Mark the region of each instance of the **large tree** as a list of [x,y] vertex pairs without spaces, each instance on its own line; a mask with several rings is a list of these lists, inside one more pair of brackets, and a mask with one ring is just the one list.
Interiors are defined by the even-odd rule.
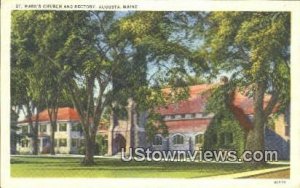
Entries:
[[[149,39],[150,35],[152,39],[163,43],[168,44],[167,38],[169,33],[165,33],[166,26],[153,27],[152,23],[163,16],[159,13],[147,13],[142,15],[134,13],[123,14],[114,12],[88,12],[86,17],[82,18],[81,22],[86,24],[79,29],[77,28],[71,32],[58,58],[64,64],[63,69],[65,73],[66,87],[72,97],[75,106],[80,116],[86,140],[86,155],[83,162],[88,165],[93,163],[93,158],[95,146],[95,138],[98,125],[106,108],[116,101],[124,106],[128,98],[132,98],[145,108],[144,102],[147,96],[141,94],[149,93],[149,79],[147,78],[148,64],[149,60],[158,60],[168,57],[172,54],[165,44],[163,47],[169,50],[169,54],[162,53],[160,47],[160,55],[152,55],[159,52],[159,48]],[[137,22],[140,25],[126,25],[132,18],[131,23]],[[143,29],[141,34],[135,32],[146,25],[149,26]],[[169,43],[175,49],[175,42]],[[78,93],[83,93],[82,97],[78,97]],[[152,30],[156,31],[155,35]],[[144,21],[142,25],[141,21]]]
[[226,74],[230,76],[229,82],[232,87],[236,88],[253,100],[254,115],[253,126],[247,135],[246,144],[246,150],[264,150],[264,128],[268,118],[275,110],[279,111],[287,107],[290,99],[290,13],[284,12],[210,12],[201,15],[201,21],[196,24],[194,30],[196,35],[203,35],[203,44],[199,49],[195,51],[195,57],[198,57],[199,64],[194,64],[195,68],[200,64],[205,64],[210,69],[210,74],[216,77],[221,74]]
[[[14,19],[18,21],[12,30],[19,36],[16,40],[18,54],[14,54],[19,62],[25,63],[29,59],[31,63],[26,70],[32,72],[34,77],[28,77],[29,81],[35,86],[35,98],[44,92],[48,109],[53,110],[57,108],[56,97],[57,88],[52,85],[63,87],[71,98],[80,117],[85,139],[85,156],[83,163],[87,165],[92,164],[95,146],[95,138],[98,126],[106,107],[110,106],[115,101],[125,106],[127,98],[131,97],[138,102],[140,108],[143,110],[167,103],[161,89],[161,84],[172,88],[172,92],[168,95],[171,101],[180,98],[186,98],[187,89],[185,81],[190,78],[184,76],[189,73],[185,65],[195,59],[190,57],[190,42],[185,40],[183,26],[190,25],[183,17],[187,13],[157,12],[105,12],[83,11],[74,12],[46,11],[20,11],[13,14]],[[40,82],[36,75],[41,76]],[[51,112],[48,113],[52,117]]]
[[[16,11],[12,13],[13,19],[12,48],[12,96],[14,100],[12,106],[17,106],[25,107],[29,122],[32,131],[33,140],[37,140],[38,128],[38,113],[45,108],[47,108],[51,124],[50,150],[51,154],[54,154],[54,133],[56,126],[57,113],[59,105],[67,101],[67,99],[63,93],[62,83],[60,71],[54,63],[52,62],[56,55],[57,49],[61,46],[66,34],[64,31],[58,29],[60,21],[53,15],[53,12],[21,11]],[[32,116],[36,113],[35,120],[35,124],[32,126]],[[35,149],[37,146],[37,141],[33,141]],[[33,104],[37,107],[30,108]]]
[[43,101],[43,97],[41,88],[36,88],[36,81],[38,76],[34,70],[35,62],[39,60],[33,55],[32,51],[36,50],[33,28],[31,25],[35,21],[30,19],[33,15],[33,13],[23,14],[23,12],[13,12],[12,22],[12,26],[11,65],[11,94],[12,98],[11,103],[11,108],[14,109],[21,108],[28,121],[30,129],[30,132],[25,134],[32,138],[32,142],[33,154],[38,155],[38,132],[39,114],[45,107]]

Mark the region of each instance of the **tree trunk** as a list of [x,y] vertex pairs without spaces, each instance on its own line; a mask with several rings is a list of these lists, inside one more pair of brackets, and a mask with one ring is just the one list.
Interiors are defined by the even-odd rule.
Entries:
[[94,163],[94,156],[95,144],[95,140],[94,140],[89,137],[87,139],[86,137],[85,148],[85,156],[82,162],[82,164],[87,166],[95,164]]
[[261,114],[256,114],[254,118],[254,120],[253,129],[249,130],[249,131],[247,135],[246,146],[246,150],[255,151],[263,151],[264,149],[264,116],[263,118]]
[[[254,107],[254,117],[253,128],[248,131],[246,142],[246,147],[245,149],[252,152],[259,151],[263,152],[264,150],[264,129],[266,120],[264,112],[264,104],[265,84],[263,83],[258,83],[255,90],[253,103]],[[261,164],[265,164],[265,162],[263,161],[256,161],[252,160],[251,163],[259,165]]]
[[36,131],[33,131],[33,137],[32,135],[33,141],[33,155],[38,155],[39,148],[38,147],[38,136]]
[[54,138],[55,132],[56,122],[51,122],[51,130],[50,145],[50,153],[51,155],[55,155],[55,151]]

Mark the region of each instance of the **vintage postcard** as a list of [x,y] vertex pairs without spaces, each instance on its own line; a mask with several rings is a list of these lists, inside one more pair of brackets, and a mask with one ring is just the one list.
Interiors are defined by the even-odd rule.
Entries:
[[1,187],[117,187],[205,187],[300,187],[300,182],[298,177],[300,157],[299,144],[300,132],[299,121],[300,89],[297,82],[300,78],[299,72],[300,26],[299,2],[285,1],[121,1],[3,1],[1,9]]

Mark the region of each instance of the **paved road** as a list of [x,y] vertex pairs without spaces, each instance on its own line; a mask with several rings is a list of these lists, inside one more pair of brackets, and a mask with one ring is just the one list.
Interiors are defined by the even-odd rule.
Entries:
[[268,179],[289,179],[290,177],[290,169],[286,170],[284,170],[273,172],[257,175],[252,176],[248,177],[244,177],[247,178],[253,178]]

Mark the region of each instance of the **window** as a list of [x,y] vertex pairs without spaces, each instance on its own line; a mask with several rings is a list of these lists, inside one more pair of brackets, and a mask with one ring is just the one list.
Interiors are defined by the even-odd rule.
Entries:
[[81,131],[81,124],[79,123],[74,123],[76,124],[72,124],[71,128],[72,126],[71,130],[73,131],[77,131],[75,132],[80,131]]
[[58,141],[57,140],[59,139],[54,139],[54,147],[58,147]]
[[85,144],[85,139],[81,139],[80,142],[80,146],[84,146]]
[[56,123],[53,128],[53,131],[56,132],[57,132],[57,123]]
[[42,133],[47,132],[47,125],[46,124],[42,124],[41,126],[40,124],[40,132]]
[[195,136],[195,143],[198,144],[203,144],[204,140],[204,135],[203,134],[199,134]]
[[66,147],[67,145],[67,139],[59,139],[59,146],[62,147]]
[[170,118],[171,119],[175,119],[175,115],[171,115]]
[[24,147],[28,147],[29,143],[30,142],[26,139],[25,139],[21,141],[21,146]]
[[162,137],[157,135],[157,136],[154,137],[154,140],[153,145],[162,145]]
[[223,134],[222,132],[220,136],[221,142],[223,145],[223,146],[227,146],[227,145],[232,143],[233,141],[233,136],[231,132],[224,132]]
[[23,134],[27,134],[28,132],[28,126],[26,125],[27,126],[22,126],[22,132]]
[[72,147],[77,147],[78,145],[78,139],[72,139],[71,142]]
[[43,143],[42,144],[43,147],[47,146],[49,143],[49,139],[45,138],[42,138]]
[[173,136],[173,144],[183,144],[184,138],[182,135],[177,135]]
[[183,114],[182,113],[181,118],[185,118],[185,114]]
[[191,113],[191,118],[195,118],[196,116],[196,114],[194,112],[192,115]]
[[285,136],[290,136],[290,131],[289,126],[285,126]]
[[65,123],[60,123],[59,126],[59,130],[60,132],[64,132],[67,131],[67,124]]

